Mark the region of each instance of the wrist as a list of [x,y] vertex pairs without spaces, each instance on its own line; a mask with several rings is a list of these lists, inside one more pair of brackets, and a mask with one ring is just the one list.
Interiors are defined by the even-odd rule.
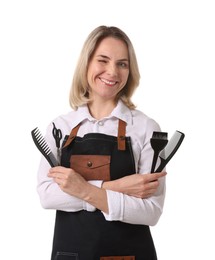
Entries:
[[120,192],[120,179],[116,179],[118,180],[110,181],[103,182],[101,188],[108,190],[116,191]]

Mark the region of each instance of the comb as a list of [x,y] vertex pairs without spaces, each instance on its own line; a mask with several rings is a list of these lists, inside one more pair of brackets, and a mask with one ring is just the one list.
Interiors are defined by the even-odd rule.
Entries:
[[167,145],[164,150],[163,150],[159,156],[160,160],[160,164],[156,170],[155,172],[159,172],[162,171],[167,164],[172,158],[175,154],[179,148],[184,139],[185,135],[185,134],[179,131],[175,131],[175,132],[169,141]]
[[42,135],[37,127],[31,131],[31,134],[34,142],[36,146],[42,154],[47,160],[51,166],[52,167],[54,167],[58,165],[58,163],[54,155],[48,145],[46,141]]

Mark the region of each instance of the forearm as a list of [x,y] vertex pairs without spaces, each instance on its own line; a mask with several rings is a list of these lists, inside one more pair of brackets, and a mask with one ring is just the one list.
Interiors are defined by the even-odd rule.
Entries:
[[82,210],[93,211],[97,208],[106,213],[108,213],[108,208],[106,190],[99,187],[100,181],[91,181],[86,183],[83,188],[83,192],[79,193],[78,197],[70,195],[67,193],[62,191],[57,184],[53,182],[48,184],[38,185],[38,191],[40,198],[41,204],[44,208],[49,209],[53,209],[73,212]]
[[[58,167],[54,167],[49,170],[48,176],[53,182],[51,186],[56,188],[57,189],[55,185],[57,185],[59,189],[59,193],[61,191],[71,197],[69,198],[74,200],[76,198],[85,205],[85,204],[89,205],[95,209],[99,209],[105,212],[106,213],[108,213],[108,206],[107,201],[106,190],[100,187],[97,187],[93,184],[100,181],[86,181],[81,175],[70,168],[66,168],[61,166],[56,166]],[[66,196],[65,194],[65,198],[66,200]],[[101,185],[101,180],[100,183]],[[56,189],[55,192],[56,194]]]
[[93,211],[97,210],[96,209],[96,208],[90,204],[76,197],[70,195],[62,191],[57,184],[52,182],[53,183],[47,183],[39,184],[37,188],[37,189],[42,207],[46,209],[52,209],[65,211],[74,212],[82,210]]
[[[69,195],[68,193],[62,191],[57,183],[53,181],[53,179],[47,176],[49,171],[50,167],[44,159],[42,158],[39,169],[38,170],[38,180],[37,191],[39,195],[41,204],[43,208],[48,209],[52,209],[73,212],[83,210],[91,211],[95,211],[96,209],[94,206],[88,203],[77,197]],[[99,187],[101,187],[102,181],[89,181],[90,184]]]
[[[132,176],[124,179],[124,178],[111,182],[103,183],[103,188],[107,188],[107,195],[109,211],[109,215],[104,212],[105,219],[112,221],[117,220],[128,223],[133,224],[155,225],[159,219],[163,209],[164,200],[165,196],[165,178],[159,178],[159,185],[156,190],[151,196],[143,198],[138,197],[140,193],[139,188],[142,185],[137,184],[136,180],[141,179],[141,176]],[[137,196],[132,196],[130,193],[134,194],[136,192]],[[129,184],[133,181],[131,180],[135,180],[129,187]],[[133,188],[137,186],[138,188]],[[129,182],[126,181],[129,180]]]
[[105,189],[97,187],[93,185],[88,182],[87,181],[83,191],[79,196],[82,199],[86,202],[98,209],[106,213],[107,214],[109,213],[108,206],[107,197],[107,193]]
[[135,224],[154,226],[158,221],[162,213],[162,206],[163,202],[159,203],[158,200],[162,201],[162,197],[158,198],[156,197],[152,197],[148,199],[143,199],[137,198],[120,193],[111,191],[107,191],[108,204],[109,208],[109,213],[107,214],[103,212],[105,218],[109,221],[121,221],[126,223]]
[[105,189],[120,192],[127,195],[136,197],[144,199],[152,196],[157,190],[159,186],[159,179],[165,176],[167,172],[160,172],[162,173],[146,174],[135,174],[129,175],[119,179],[112,181],[104,182],[102,186]]

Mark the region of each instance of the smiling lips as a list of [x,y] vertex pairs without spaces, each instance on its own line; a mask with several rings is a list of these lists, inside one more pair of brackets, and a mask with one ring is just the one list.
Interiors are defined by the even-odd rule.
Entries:
[[113,86],[118,82],[116,81],[110,81],[103,78],[100,78],[100,80],[104,83],[109,86]]

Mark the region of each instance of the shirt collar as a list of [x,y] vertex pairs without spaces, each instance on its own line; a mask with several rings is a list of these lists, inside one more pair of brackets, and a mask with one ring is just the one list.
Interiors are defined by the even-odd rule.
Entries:
[[117,105],[112,112],[110,116],[112,116],[120,119],[124,121],[128,124],[131,124],[132,122],[132,114],[130,109],[120,100],[119,100]]
[[[113,110],[109,116],[105,118],[110,118],[115,117],[124,121],[128,124],[131,124],[132,122],[132,114],[130,109],[120,100],[119,100],[116,107]],[[77,125],[83,121],[87,119],[90,121],[95,121],[95,118],[92,117],[90,113],[87,105],[79,106],[73,118],[73,121],[74,125]]]
[[79,107],[78,108],[74,114],[73,119],[73,124],[76,125],[77,125],[83,121],[87,119],[90,121],[91,121],[95,120],[91,115],[90,113],[87,105],[83,105]]

